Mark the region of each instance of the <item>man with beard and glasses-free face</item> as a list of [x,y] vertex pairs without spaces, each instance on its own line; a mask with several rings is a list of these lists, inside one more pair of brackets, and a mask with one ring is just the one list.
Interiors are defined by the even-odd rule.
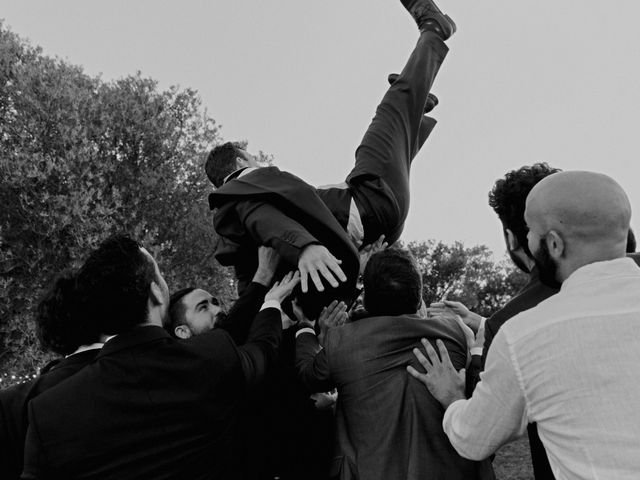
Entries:
[[542,275],[548,275],[562,284],[560,291],[537,306],[512,318],[499,330],[488,353],[485,371],[471,398],[464,397],[464,377],[457,374],[444,347],[438,344],[440,356],[428,342],[423,343],[428,359],[418,349],[414,352],[427,374],[409,367],[409,373],[423,382],[446,409],[443,422],[444,429],[453,446],[462,456],[472,459],[486,458],[503,445],[522,435],[528,423],[536,422],[554,475],[558,478],[593,479],[636,479],[640,470],[640,456],[636,453],[640,442],[640,411],[637,407],[640,385],[637,379],[637,367],[640,363],[640,269],[633,259],[626,257],[631,207],[624,190],[610,177],[592,172],[573,171],[556,173],[537,183],[527,198],[525,216],[528,228],[528,244]]
[[268,290],[271,285],[280,260],[278,253],[272,248],[261,246],[258,250],[258,267],[251,282],[234,303],[228,312],[224,310],[218,299],[205,290],[193,287],[184,288],[171,295],[169,306],[169,322],[165,327],[170,335],[175,338],[184,339],[207,332],[215,328],[221,328],[227,331],[238,345],[245,341],[253,319],[258,312]]
[[220,319],[226,317],[226,314],[220,305],[218,300],[205,290],[190,287],[178,291],[171,296],[169,309],[170,315],[170,325],[171,331],[177,338],[186,339],[213,329]]

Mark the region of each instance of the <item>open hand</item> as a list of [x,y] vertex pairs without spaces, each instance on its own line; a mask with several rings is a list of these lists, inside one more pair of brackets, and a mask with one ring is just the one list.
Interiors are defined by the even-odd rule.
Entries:
[[428,358],[427,359],[417,347],[412,351],[424,369],[426,373],[421,373],[411,366],[407,366],[407,371],[415,378],[422,382],[428,389],[433,396],[442,404],[445,409],[452,403],[457,400],[465,398],[464,394],[465,380],[465,370],[456,371],[451,361],[443,342],[439,340],[436,341],[440,355],[438,355],[429,341],[422,339],[421,341],[425,349]]
[[316,244],[311,244],[304,248],[298,260],[298,269],[300,273],[301,287],[305,294],[308,290],[308,277],[310,277],[318,291],[324,291],[320,275],[335,289],[339,284],[338,280],[344,282],[348,279],[340,267],[341,261],[335,258],[325,246]]
[[427,315],[430,317],[436,317],[444,315],[448,317],[447,312],[452,313],[459,316],[466,326],[467,325],[475,334],[480,327],[481,321],[483,317],[469,310],[465,305],[460,302],[447,300],[446,299],[439,302],[432,303],[427,310]]
[[374,242],[362,248],[359,252],[359,257],[360,267],[359,274],[363,275],[367,264],[372,255],[381,251],[387,248],[388,244],[384,241],[385,237],[383,233],[375,242]]
[[280,303],[289,296],[294,288],[300,281],[300,275],[298,271],[294,272],[290,272],[284,276],[282,280],[275,283],[271,289],[267,293],[264,298],[265,302],[270,300],[274,300]]
[[348,320],[347,305],[343,302],[334,299],[328,306],[323,308],[318,318],[318,322],[320,327],[319,339],[321,343],[327,330],[334,327],[342,325]]

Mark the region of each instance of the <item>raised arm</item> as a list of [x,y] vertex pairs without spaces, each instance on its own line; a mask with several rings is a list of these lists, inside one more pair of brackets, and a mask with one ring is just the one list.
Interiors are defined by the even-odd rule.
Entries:
[[262,246],[258,252],[258,268],[254,275],[252,281],[235,302],[231,308],[226,318],[218,323],[217,327],[225,329],[231,336],[237,345],[241,345],[245,343],[250,329],[254,319],[259,312],[265,296],[271,284],[280,260],[280,256],[274,249]]
[[242,368],[248,386],[251,387],[263,379],[268,366],[274,363],[282,334],[281,303],[299,282],[299,274],[291,272],[284,277],[281,282],[276,282],[269,292],[265,296],[265,301],[253,323],[246,343],[238,349]]
[[296,334],[296,369],[299,378],[310,392],[325,392],[331,390],[334,386],[331,381],[328,361],[326,351],[320,345],[312,327],[300,328]]

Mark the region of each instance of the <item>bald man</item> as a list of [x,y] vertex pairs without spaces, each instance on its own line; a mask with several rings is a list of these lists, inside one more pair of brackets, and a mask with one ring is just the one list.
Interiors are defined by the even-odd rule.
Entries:
[[464,398],[464,376],[455,371],[445,349],[440,345],[440,358],[430,344],[425,345],[426,357],[419,351],[414,351],[426,373],[409,368],[409,373],[423,382],[446,409],[443,426],[454,448],[465,458],[483,460],[506,443],[524,434],[527,423],[536,422],[554,474],[559,479],[637,479],[640,471],[640,407],[640,383],[637,379],[640,349],[640,270],[633,260],[625,257],[631,210],[630,203],[623,189],[612,178],[592,172],[569,171],[551,175],[537,184],[527,198],[525,217],[529,230],[528,245],[542,274],[563,283],[560,292],[537,306],[514,317],[499,330],[488,353],[485,371],[470,400]]

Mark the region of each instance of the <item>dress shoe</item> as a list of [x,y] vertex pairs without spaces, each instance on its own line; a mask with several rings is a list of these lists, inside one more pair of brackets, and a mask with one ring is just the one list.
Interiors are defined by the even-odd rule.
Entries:
[[[426,114],[430,112],[438,105],[439,101],[437,97],[434,94],[428,93],[427,101],[426,102],[424,112]],[[388,75],[388,84],[392,84],[399,78],[399,74],[392,73]]]
[[449,38],[456,32],[456,26],[453,20],[447,15],[442,13],[433,0],[401,0],[402,4],[410,13],[416,22],[421,32],[429,31],[433,31],[440,35],[444,41]]

